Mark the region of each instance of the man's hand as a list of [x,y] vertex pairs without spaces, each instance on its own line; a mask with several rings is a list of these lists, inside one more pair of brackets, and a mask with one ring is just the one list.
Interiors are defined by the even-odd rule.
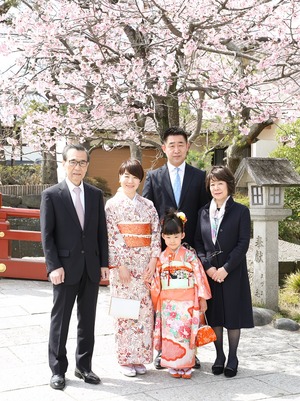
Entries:
[[102,267],[101,270],[101,280],[108,280],[109,278],[109,268],[107,267]]
[[61,268],[56,269],[51,272],[50,271],[49,277],[52,284],[57,285],[62,284],[64,281],[65,276],[65,272],[63,267],[59,267]]

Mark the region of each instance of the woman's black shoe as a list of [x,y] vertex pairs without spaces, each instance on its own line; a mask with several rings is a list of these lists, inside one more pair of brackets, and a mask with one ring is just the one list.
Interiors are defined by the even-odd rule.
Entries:
[[222,365],[218,365],[214,364],[212,367],[212,373],[215,375],[219,375],[223,373],[224,369],[224,364]]
[[234,368],[227,366],[225,367],[224,372],[225,377],[230,378],[235,377],[237,373],[238,369],[238,361],[237,364],[235,368]]

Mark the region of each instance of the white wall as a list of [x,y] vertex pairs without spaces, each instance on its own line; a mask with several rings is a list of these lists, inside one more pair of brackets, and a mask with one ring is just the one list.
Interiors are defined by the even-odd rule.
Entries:
[[251,145],[251,156],[254,157],[268,157],[270,153],[274,150],[275,150],[278,145],[278,144],[276,140],[258,140],[257,142]]

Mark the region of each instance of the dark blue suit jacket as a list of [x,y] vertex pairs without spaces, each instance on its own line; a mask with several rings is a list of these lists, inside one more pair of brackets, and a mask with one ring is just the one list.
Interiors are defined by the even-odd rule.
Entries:
[[[187,242],[189,245],[194,246],[194,237],[196,229],[197,219],[199,209],[207,203],[211,199],[205,188],[205,172],[186,164],[180,200],[178,210],[182,211],[186,214],[187,220],[185,231],[186,236],[183,242]],[[177,208],[167,165],[166,164],[160,168],[148,172],[146,178],[142,194],[145,197],[152,200],[160,218],[162,218],[169,207]]]

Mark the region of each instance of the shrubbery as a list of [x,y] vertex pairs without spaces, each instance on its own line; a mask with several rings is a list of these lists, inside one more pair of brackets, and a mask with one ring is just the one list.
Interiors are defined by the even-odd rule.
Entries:
[[[28,165],[22,165],[12,166],[0,165],[0,185],[37,185],[42,184],[41,179],[41,165],[35,164]],[[106,197],[111,196],[111,191],[106,180],[100,177],[87,177],[83,180],[94,186],[101,189]]]
[[85,177],[84,181],[102,190],[105,197],[109,197],[112,195],[111,191],[106,180],[100,177]]
[[279,305],[280,311],[282,315],[295,320],[300,323],[300,269],[295,272],[291,273],[287,275],[284,281],[283,287],[279,293]]
[[1,185],[36,185],[41,184],[41,165],[34,164],[11,166],[0,165],[0,181]]

